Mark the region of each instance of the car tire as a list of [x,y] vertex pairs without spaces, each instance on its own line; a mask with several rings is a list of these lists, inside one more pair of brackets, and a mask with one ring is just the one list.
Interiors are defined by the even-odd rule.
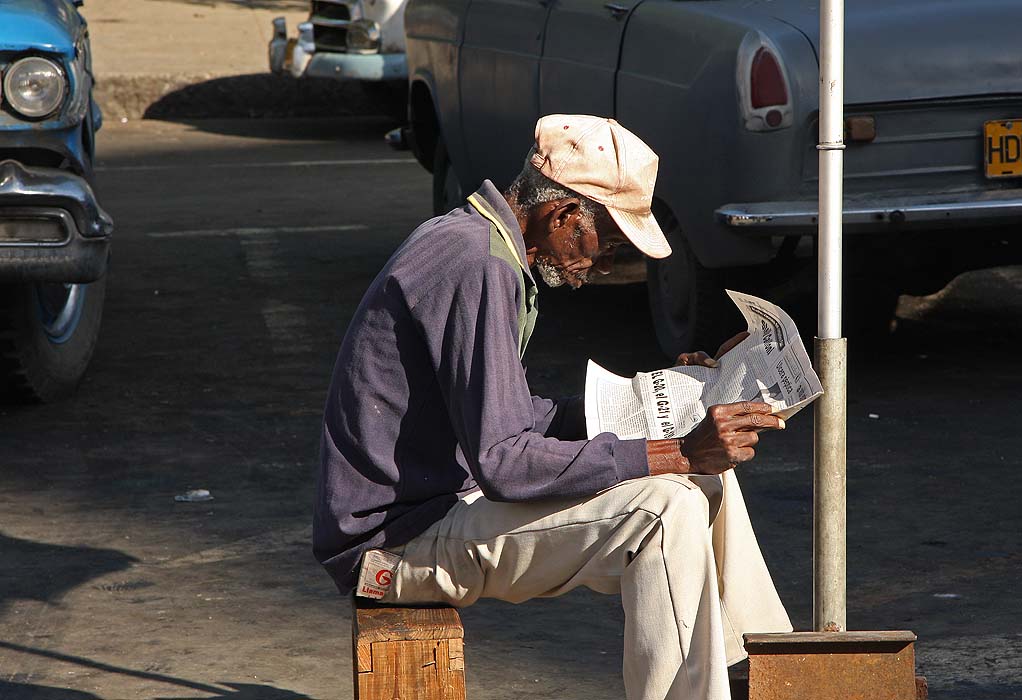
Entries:
[[72,394],[81,380],[92,357],[98,338],[106,287],[106,276],[90,284],[32,283],[0,286],[0,397],[9,402],[51,402]]
[[713,354],[722,342],[744,328],[743,322],[724,290],[725,271],[706,268],[698,261],[673,215],[667,214],[658,217],[672,247],[672,255],[662,259],[647,259],[647,285],[649,302],[655,332],[661,348],[673,361],[680,353],[701,350]]
[[445,142],[441,136],[437,141],[434,154],[433,169],[433,210],[435,216],[441,216],[465,203],[465,197],[460,183],[449,159]]

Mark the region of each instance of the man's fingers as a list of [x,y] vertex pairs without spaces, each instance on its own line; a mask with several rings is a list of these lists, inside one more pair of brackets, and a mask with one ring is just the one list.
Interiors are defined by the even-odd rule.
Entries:
[[774,407],[769,404],[762,402],[747,401],[730,404],[738,408],[734,415],[746,415],[757,414],[768,415],[773,412]]
[[786,425],[783,419],[778,416],[772,415],[765,415],[757,413],[753,413],[737,416],[723,423],[721,427],[729,431],[735,432],[769,430],[781,430],[785,429]]
[[679,355],[676,361],[676,366],[698,366],[717,367],[718,363],[706,353],[701,351],[690,353],[683,353]]
[[706,413],[718,422],[729,420],[733,417],[737,416],[754,414],[767,415],[771,414],[774,410],[772,406],[766,403],[746,401],[729,404],[718,404],[710,407]]
[[744,331],[737,334],[722,344],[713,358],[703,351],[698,351],[690,353],[683,353],[678,356],[676,360],[676,366],[689,366],[700,365],[710,367],[716,367],[719,365],[718,361],[721,357],[748,337],[750,332]]
[[753,447],[759,443],[759,436],[758,432],[745,430],[736,432],[731,440],[732,445],[739,448],[748,447]]
[[722,356],[736,346],[750,335],[748,331],[743,331],[723,343],[718,350],[714,358],[719,360]]
[[757,402],[740,402],[740,403],[711,406],[707,413],[719,432],[729,432],[771,430],[782,430],[786,428],[785,421],[780,417],[772,414],[773,407],[768,404]]
[[755,450],[751,447],[740,447],[729,450],[728,457],[732,464],[747,462],[752,460],[755,456]]

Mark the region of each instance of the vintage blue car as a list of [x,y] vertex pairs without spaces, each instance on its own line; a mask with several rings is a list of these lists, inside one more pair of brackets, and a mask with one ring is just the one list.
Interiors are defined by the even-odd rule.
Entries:
[[73,0],[3,0],[0,4],[0,397],[10,400],[54,400],[73,392],[83,375],[96,345],[101,319],[112,228],[112,220],[101,208],[91,187],[96,131],[101,125],[101,114],[92,96],[93,81],[87,25]]
[[[803,304],[813,288],[818,179],[819,1],[808,0],[409,0],[405,16],[413,149],[420,162],[433,173],[435,210],[446,211],[487,177],[504,187],[520,169],[538,116],[553,113],[586,113],[614,117],[646,141],[661,157],[654,211],[671,239],[674,255],[649,264],[647,280],[653,319],[662,347],[672,354],[698,346],[710,349],[731,331],[724,285],[783,298],[782,290],[800,288]],[[1022,3],[1017,0],[858,0],[846,3],[846,105],[845,206],[848,312],[886,323],[899,293],[933,293],[963,270],[1019,260],[1017,231],[1022,207],[1022,57],[1017,34],[1022,22]]]

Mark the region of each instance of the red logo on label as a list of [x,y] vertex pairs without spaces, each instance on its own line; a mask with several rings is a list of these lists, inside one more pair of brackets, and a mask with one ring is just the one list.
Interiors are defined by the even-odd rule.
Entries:
[[377,583],[380,585],[385,587],[390,585],[392,578],[392,572],[388,570],[385,569],[378,571],[375,577]]

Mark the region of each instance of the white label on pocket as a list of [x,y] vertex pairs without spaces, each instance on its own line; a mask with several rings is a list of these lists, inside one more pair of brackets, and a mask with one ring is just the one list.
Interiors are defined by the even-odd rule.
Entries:
[[381,550],[374,549],[364,552],[356,595],[369,598],[378,599],[382,598],[390,588],[394,572],[402,556]]

